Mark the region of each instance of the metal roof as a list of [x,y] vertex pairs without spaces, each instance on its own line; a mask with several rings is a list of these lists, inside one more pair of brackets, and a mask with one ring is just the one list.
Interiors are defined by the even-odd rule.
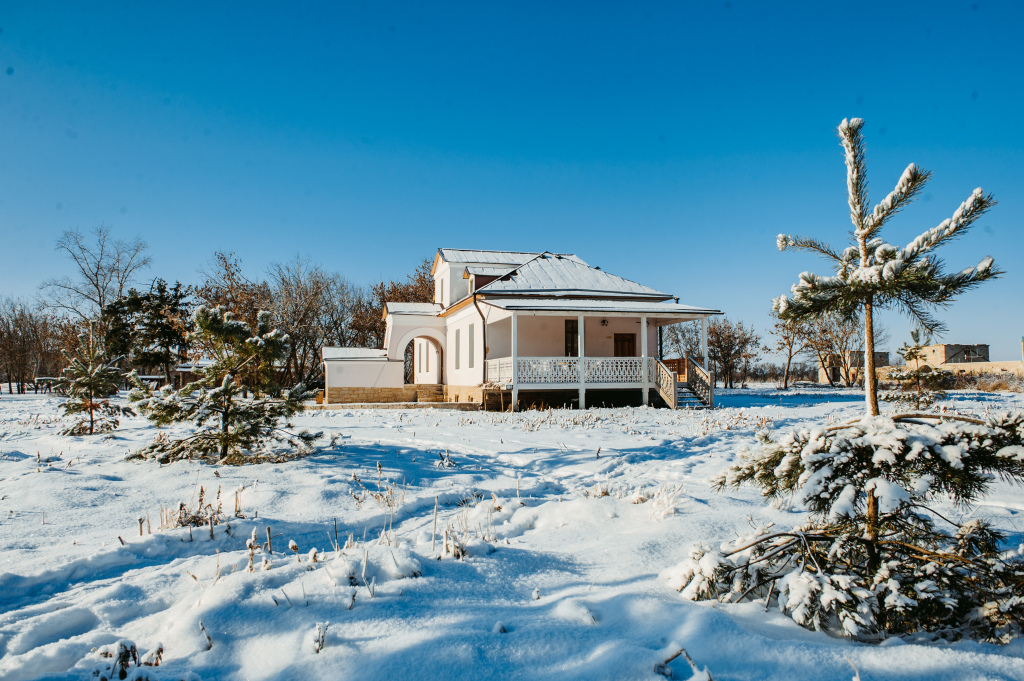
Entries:
[[387,314],[398,314],[421,315],[435,316],[440,313],[443,309],[441,305],[434,303],[417,303],[395,302],[386,302],[385,306]]
[[514,267],[506,265],[501,266],[468,266],[466,269],[466,275],[474,275],[497,276],[510,271]]
[[670,302],[650,301],[582,299],[535,298],[486,298],[484,303],[508,310],[585,312],[594,312],[644,314],[686,315],[703,316],[723,314],[718,310],[686,305]]
[[634,297],[668,299],[671,295],[590,266],[575,257],[545,253],[516,268],[508,274],[479,288],[478,293],[489,295],[545,294],[555,296],[589,296]]
[[334,347],[325,347],[322,348],[322,355],[324,360],[386,360],[388,351],[368,348]]
[[[439,253],[446,262],[459,264],[498,265],[507,265],[512,266],[521,265],[535,258],[542,253],[536,252],[492,251],[440,248]],[[577,256],[569,254],[558,254],[563,257],[570,258],[582,262]]]

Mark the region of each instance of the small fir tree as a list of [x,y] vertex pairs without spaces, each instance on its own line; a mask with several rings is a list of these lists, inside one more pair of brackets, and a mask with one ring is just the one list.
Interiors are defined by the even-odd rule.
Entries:
[[782,295],[773,302],[780,318],[813,321],[829,314],[837,314],[848,319],[863,316],[865,338],[865,389],[868,415],[879,415],[874,360],[875,343],[874,310],[892,308],[907,314],[922,328],[934,333],[942,331],[945,326],[931,313],[935,308],[947,306],[961,293],[1002,274],[987,256],[976,266],[949,274],[944,273],[942,261],[933,252],[962,235],[997,202],[978,187],[948,220],[925,232],[901,249],[884,242],[880,237],[881,229],[888,220],[912,202],[929,180],[931,173],[910,164],[891,193],[871,210],[869,206],[862,119],[856,118],[841,122],[838,132],[845,153],[850,216],[854,227],[852,244],[841,253],[818,239],[779,234],[777,244],[780,250],[794,249],[809,251],[825,257],[832,265],[836,275],[823,277],[805,271],[792,289],[792,299]]
[[889,378],[897,383],[897,388],[884,393],[883,399],[900,409],[911,408],[917,411],[929,408],[946,396],[944,389],[950,384],[953,377],[952,372],[933,368],[921,362],[926,358],[923,349],[932,343],[930,335],[925,334],[923,340],[920,330],[911,330],[912,344],[904,343],[901,349],[897,351],[906,363],[905,369],[890,372]]
[[96,336],[94,326],[90,325],[89,331],[79,335],[79,343],[73,354],[65,350],[63,354],[68,364],[62,377],[55,383],[55,388],[67,394],[69,399],[60,406],[65,416],[78,416],[77,420],[61,433],[67,435],[87,435],[114,430],[118,427],[120,416],[133,416],[135,412],[130,407],[113,404],[109,399],[124,382],[125,376],[116,365],[121,358],[109,360],[105,356],[103,339]]
[[192,421],[198,428],[192,435],[179,439],[161,437],[134,457],[154,457],[161,462],[197,458],[237,465],[252,461],[244,452],[253,452],[264,459],[269,442],[282,442],[306,452],[320,433],[289,433],[289,419],[304,409],[302,402],[313,395],[301,384],[286,390],[276,384],[276,366],[287,357],[289,337],[270,327],[270,314],[265,312],[258,313],[256,328],[232,318],[232,314],[221,307],[211,309],[201,306],[193,314],[194,331],[189,340],[206,351],[212,363],[199,370],[200,378],[175,391],[170,385],[153,394],[137,383],[130,397],[152,422],[159,426]]
[[985,421],[959,417],[959,426],[898,423],[880,416],[854,424],[795,431],[775,442],[763,431],[759,452],[743,453],[741,461],[714,480],[719,489],[749,483],[761,488],[766,499],[796,498],[810,513],[810,522],[790,531],[775,531],[767,527],[723,545],[720,550],[697,549],[668,576],[685,597],[698,600],[716,598],[726,602],[762,598],[770,600],[802,626],[866,640],[921,632],[950,639],[968,636],[1001,643],[1020,634],[1024,619],[1024,561],[1019,550],[1006,550],[1004,536],[980,519],[958,523],[932,510],[935,501],[945,498],[964,506],[981,498],[995,479],[1024,483],[1024,413],[993,415]]

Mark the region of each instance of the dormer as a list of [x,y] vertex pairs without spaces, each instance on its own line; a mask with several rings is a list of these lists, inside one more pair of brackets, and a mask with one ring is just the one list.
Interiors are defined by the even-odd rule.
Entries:
[[474,291],[512,269],[536,257],[538,253],[506,251],[480,251],[457,249],[439,248],[435,257],[431,273],[435,280],[434,302],[446,308],[471,295]]

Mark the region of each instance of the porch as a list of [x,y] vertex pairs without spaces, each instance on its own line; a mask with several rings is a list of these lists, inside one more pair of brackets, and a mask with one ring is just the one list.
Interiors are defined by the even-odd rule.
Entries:
[[[486,326],[488,351],[483,368],[483,383],[489,390],[511,390],[513,406],[517,404],[519,391],[576,391],[580,408],[586,408],[588,390],[640,390],[643,404],[649,404],[654,391],[670,408],[714,408],[714,382],[705,367],[691,358],[663,361],[660,327],[684,321],[700,321],[703,356],[707,355],[706,318],[688,311],[663,309],[672,304],[662,304],[658,314],[632,314],[623,309],[637,303],[619,302],[605,305],[605,309],[567,314],[568,310],[505,310],[500,319],[489,320]],[[581,306],[582,301],[562,301],[562,307]],[[564,349],[563,356],[550,353]],[[496,350],[504,356],[493,357]],[[520,354],[522,347],[529,353]]]
[[714,408],[714,383],[709,373],[690,357],[665,361],[651,357],[505,357],[487,360],[485,364],[485,384],[504,390],[513,390],[512,403],[516,403],[520,390],[579,390],[579,408],[586,408],[586,390],[623,389],[641,389],[645,404],[649,403],[650,391],[655,391],[670,408]]

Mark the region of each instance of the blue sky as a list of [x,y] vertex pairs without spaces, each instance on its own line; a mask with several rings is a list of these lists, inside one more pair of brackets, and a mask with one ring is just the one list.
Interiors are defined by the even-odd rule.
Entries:
[[[991,253],[1008,276],[962,297],[946,314],[948,342],[989,342],[994,359],[1019,359],[1024,281],[1024,126],[1020,126],[1024,5],[1010,2],[798,3],[733,1],[709,3],[252,3],[0,3],[0,295],[32,296],[43,279],[68,270],[52,249],[62,230],[108,224],[119,237],[143,236],[155,259],[149,275],[191,282],[214,250],[234,250],[255,275],[272,262],[305,253],[358,283],[404,275],[439,246],[576,252],[591,263],[764,328],[772,296],[786,292],[801,270],[825,272],[821,261],[774,250],[778,232],[811,234],[837,243],[848,231],[844,168],[834,129],[845,116],[865,117],[872,199],[884,197],[909,161],[935,171],[924,197],[890,224],[887,239],[899,245],[946,218],[976,185],[995,193],[1001,204],[969,235],[941,253],[951,268],[965,268]],[[896,345],[907,336],[908,322],[891,314],[886,319]]]

